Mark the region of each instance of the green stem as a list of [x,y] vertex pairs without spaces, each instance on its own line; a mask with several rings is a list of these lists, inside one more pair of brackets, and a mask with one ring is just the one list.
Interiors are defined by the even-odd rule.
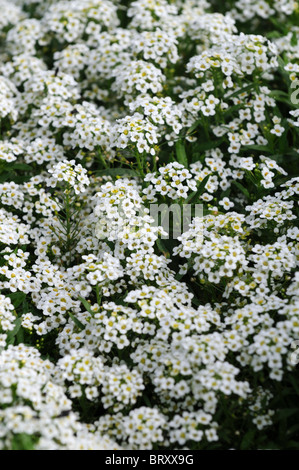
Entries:
[[103,156],[100,148],[97,148],[97,154],[100,160],[104,167],[105,168],[106,168],[107,170],[108,166]]
[[100,287],[97,283],[96,288],[96,293],[97,303],[100,307],[101,304],[102,298],[102,292],[100,291]]
[[208,130],[208,123],[205,118],[204,116],[202,119],[202,121],[205,137],[206,137],[208,141],[210,138]]
[[136,158],[139,171],[141,177],[144,178],[145,175],[143,170],[143,166],[140,155],[138,151],[136,151],[135,154]]
[[154,155],[153,158],[153,172],[157,172],[157,164],[156,155]]

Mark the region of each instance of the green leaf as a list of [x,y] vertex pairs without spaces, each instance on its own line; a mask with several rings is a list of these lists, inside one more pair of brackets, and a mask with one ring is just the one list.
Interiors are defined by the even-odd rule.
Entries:
[[230,99],[248,91],[252,89],[255,85],[254,83],[250,83],[250,84],[234,92],[227,96],[225,96],[225,99]]
[[93,312],[89,303],[87,300],[80,296],[78,296],[78,298],[84,306],[89,313],[93,316],[94,316],[94,312]]
[[235,104],[237,105],[230,106],[227,110],[222,113],[224,119],[226,119],[234,113],[240,109],[245,105],[243,104]]
[[273,17],[269,17],[270,22],[273,24],[276,30],[281,31],[281,33],[285,36],[287,35],[289,31],[287,27],[283,23],[283,22],[277,20],[277,19]]
[[197,306],[198,306],[202,305],[200,301],[195,297],[193,297],[191,301],[192,303],[193,304]]
[[287,94],[286,96],[281,94],[276,94],[275,96],[274,92],[271,92],[270,95],[270,97],[274,97],[277,102],[287,103],[286,104],[290,105],[290,98]]
[[289,408],[279,409],[277,412],[277,418],[278,420],[285,419],[291,416],[299,413],[299,408],[297,407],[295,408]]
[[287,442],[287,449],[291,449],[290,450],[292,449],[297,450],[299,449],[299,446],[298,441],[291,440]]
[[221,200],[226,197],[229,197],[231,191],[231,187],[228,187],[225,191],[224,189],[220,195],[219,199]]
[[284,76],[284,78],[288,81],[290,80],[289,75],[289,74],[285,69],[286,64],[287,62],[280,56],[278,57],[277,58],[279,66],[280,73]]
[[257,150],[257,151],[270,153],[272,152],[270,148],[268,146],[260,145],[246,145],[242,147],[242,149],[251,150]]
[[167,248],[161,239],[158,238],[156,241],[157,246],[160,251],[166,258],[170,258],[170,254]]
[[188,161],[185,149],[185,146],[181,138],[176,143],[176,151],[177,161],[181,164],[188,168]]
[[224,138],[223,138],[215,140],[202,142],[200,143],[196,143],[194,146],[196,152],[200,153],[200,152],[216,148],[220,146],[224,141]]
[[22,292],[15,292],[7,295],[11,300],[13,304],[15,309],[21,305],[25,300],[26,298],[26,294]]
[[99,176],[104,176],[123,177],[137,177],[139,176],[137,172],[135,170],[124,168],[110,168],[108,169],[101,170],[94,172]]
[[250,195],[247,189],[242,185],[238,182],[237,181],[233,181],[232,184],[234,184],[248,199],[250,199]]
[[269,96],[271,97],[278,98],[276,97],[281,97],[288,98],[289,97],[288,93],[282,90],[274,90],[270,92]]
[[249,450],[252,443],[254,439],[256,433],[256,429],[250,429],[244,436],[241,442],[240,446],[240,450]]
[[[295,424],[288,429],[288,436],[290,436],[295,433],[297,433],[297,432],[299,429],[299,423],[297,423]],[[298,444],[299,446],[299,443]]]
[[180,281],[183,277],[185,275],[178,273],[177,273],[175,277],[176,280]]
[[143,399],[147,407],[148,406],[150,408],[152,408],[152,405],[147,395],[144,393],[143,395]]
[[76,318],[78,317],[76,317],[70,312],[68,312],[69,315],[79,329],[84,330],[85,328],[85,326],[80,322],[81,321]]
[[298,41],[296,31],[293,31],[291,40],[291,44],[292,46],[296,46],[298,45]]
[[15,326],[13,330],[9,331],[7,334],[7,340],[8,344],[13,344],[15,336],[17,335],[21,327],[21,324],[22,320],[19,316],[19,318],[17,318],[15,322]]
[[255,176],[252,172],[251,170],[245,170],[246,176],[252,183],[256,188],[258,184],[258,182],[255,177]]
[[34,446],[37,439],[36,437],[25,433],[20,433],[16,435],[14,435],[12,442],[12,450],[34,450]]
[[282,135],[279,139],[278,144],[279,142],[279,152],[282,154],[284,154],[288,148],[289,143],[288,140],[288,134],[289,126],[288,124],[284,119],[281,124],[285,129],[285,130]]
[[187,135],[190,135],[200,124],[202,120],[203,119],[198,119],[200,120],[195,121],[192,125],[187,131]]
[[12,170],[24,170],[31,171],[32,169],[33,168],[29,165],[24,163],[16,163],[11,165],[9,169]]
[[197,198],[202,195],[205,189],[207,183],[210,177],[210,173],[209,175],[206,175],[204,179],[201,181],[197,190],[197,191],[192,192],[188,198],[186,199],[186,203],[189,203],[192,199]]

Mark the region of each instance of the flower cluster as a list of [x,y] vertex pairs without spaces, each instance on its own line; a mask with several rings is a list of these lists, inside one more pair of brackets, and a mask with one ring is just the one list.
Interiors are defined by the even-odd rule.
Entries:
[[22,441],[22,436],[26,435],[32,449],[43,450],[79,449],[101,450],[119,447],[110,440],[104,437],[101,439],[80,422],[77,415],[71,411],[71,403],[54,371],[53,365],[50,361],[42,359],[38,351],[34,348],[20,344],[19,346],[9,346],[6,351],[1,351],[0,358],[1,407],[0,413],[1,419],[0,433],[2,450],[11,449],[12,446],[18,447]]
[[76,194],[81,194],[79,193],[85,192],[86,188],[89,184],[89,180],[87,174],[87,169],[83,168],[81,164],[76,164],[74,159],[70,161],[66,160],[56,164],[53,168],[48,171],[53,175],[47,182],[49,187],[55,187],[58,182],[65,182],[73,188]]
[[157,200],[156,194],[165,196],[171,199],[179,199],[181,198],[186,199],[189,192],[195,191],[197,187],[196,182],[192,174],[189,170],[185,168],[182,164],[175,162],[162,167],[160,167],[158,172],[153,174],[149,172],[143,180],[150,183],[143,191],[147,198],[154,202]]
[[[209,282],[217,284],[236,274],[240,275],[248,263],[244,246],[242,239],[246,233],[246,227],[242,227],[245,218],[237,213],[230,212],[225,215],[208,215],[203,218],[194,218],[189,230],[179,237],[180,245],[174,250],[174,254],[178,254],[182,257],[191,259],[193,264],[189,264],[202,282],[207,278]],[[183,272],[188,269],[188,264],[182,267]]]

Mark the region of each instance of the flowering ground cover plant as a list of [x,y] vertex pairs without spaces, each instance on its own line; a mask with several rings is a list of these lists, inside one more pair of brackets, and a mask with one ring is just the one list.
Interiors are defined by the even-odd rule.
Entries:
[[299,449],[298,401],[299,395],[299,238],[298,215],[299,170],[299,3],[287,0],[135,0],[0,0],[0,127],[0,450],[185,449]]

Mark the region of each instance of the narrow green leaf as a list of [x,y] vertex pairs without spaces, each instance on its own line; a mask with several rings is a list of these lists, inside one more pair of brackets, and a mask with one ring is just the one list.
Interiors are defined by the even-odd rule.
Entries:
[[223,115],[224,120],[240,109],[245,105],[241,104],[238,104],[236,105],[230,106],[227,110],[222,113]]
[[162,240],[158,238],[156,241],[157,246],[161,253],[167,258],[171,257],[169,252]]
[[193,298],[192,299],[192,304],[197,305],[195,306],[200,306],[201,304],[201,302],[195,297]]
[[80,296],[78,296],[78,298],[84,306],[89,313],[93,316],[94,316],[94,312],[92,310],[88,301],[82,297]]
[[281,409],[277,411],[278,420],[285,419],[291,416],[299,413],[299,409],[298,407],[296,408],[287,408]]
[[279,69],[280,73],[283,75],[286,80],[289,80],[289,71],[288,73],[285,69],[286,63],[281,56],[278,56],[277,61],[278,59]]
[[198,143],[195,144],[194,147],[198,153],[208,150],[213,149],[218,147],[223,143],[224,139],[222,138],[220,139]]
[[9,169],[12,170],[25,170],[29,171],[30,170],[31,172],[32,168],[30,165],[23,163],[17,163],[13,164]]
[[177,161],[181,164],[188,168],[188,161],[185,149],[185,146],[182,140],[180,138],[176,143],[176,151]]
[[203,119],[198,119],[200,120],[195,121],[192,125],[187,131],[187,135],[190,135],[200,124],[202,120]]
[[207,183],[210,177],[210,173],[209,175],[206,175],[204,179],[201,181],[197,190],[197,191],[192,192],[188,198],[186,199],[186,203],[188,203],[193,199],[197,198],[202,195],[205,189]]
[[253,83],[250,84],[234,92],[227,96],[225,96],[225,99],[230,99],[248,91],[254,88],[255,84]]
[[67,312],[69,313],[69,315],[79,329],[84,330],[85,328],[85,327],[71,312]]
[[271,149],[267,146],[261,145],[246,145],[242,147],[242,149],[249,150],[255,150],[263,152],[271,153]]
[[269,17],[270,22],[273,24],[276,29],[276,30],[281,31],[282,34],[286,36],[288,33],[289,32],[287,27],[281,21],[277,21],[277,19],[273,17]]
[[244,436],[241,442],[240,446],[240,450],[249,450],[255,436],[256,432],[256,430],[254,429],[250,429]]
[[101,170],[94,172],[99,176],[110,176],[117,177],[119,176],[124,177],[128,176],[129,177],[138,177],[138,173],[135,170],[123,168],[111,168],[107,169]]
[[150,408],[152,407],[152,405],[147,395],[145,394],[143,394],[143,398],[146,405]]
[[274,90],[270,92],[269,96],[271,97],[275,97],[275,98],[279,97],[283,97],[287,98],[289,97],[288,93],[283,91],[284,90]]
[[245,170],[246,175],[249,180],[251,181],[254,186],[257,186],[257,182],[252,172],[253,171],[247,170]]
[[11,300],[13,304],[15,309],[20,306],[23,301],[25,301],[26,295],[25,293],[21,292],[15,292],[7,295]]
[[299,445],[298,441],[297,441],[292,440],[288,441],[287,445],[287,449],[290,449],[299,450]]
[[238,189],[249,199],[250,199],[250,195],[247,189],[242,185],[238,182],[236,181],[231,182],[236,186],[237,186]]
[[34,446],[36,438],[35,437],[25,433],[20,433],[15,435],[14,436],[12,442],[12,450],[34,450]]
[[[299,430],[299,423],[297,423],[295,424],[288,429],[288,436],[292,436],[291,435],[298,432]],[[298,444],[299,446],[299,443]]]
[[293,31],[291,40],[291,44],[292,46],[296,46],[298,45],[298,41],[296,31]]
[[219,199],[221,200],[226,197],[229,197],[231,191],[231,187],[227,188],[226,190],[222,191],[222,192]]
[[19,318],[17,318],[15,322],[15,326],[13,330],[9,331],[7,334],[7,340],[8,344],[12,344],[14,342],[14,338],[18,333],[21,327],[21,324],[22,320],[19,316]]

